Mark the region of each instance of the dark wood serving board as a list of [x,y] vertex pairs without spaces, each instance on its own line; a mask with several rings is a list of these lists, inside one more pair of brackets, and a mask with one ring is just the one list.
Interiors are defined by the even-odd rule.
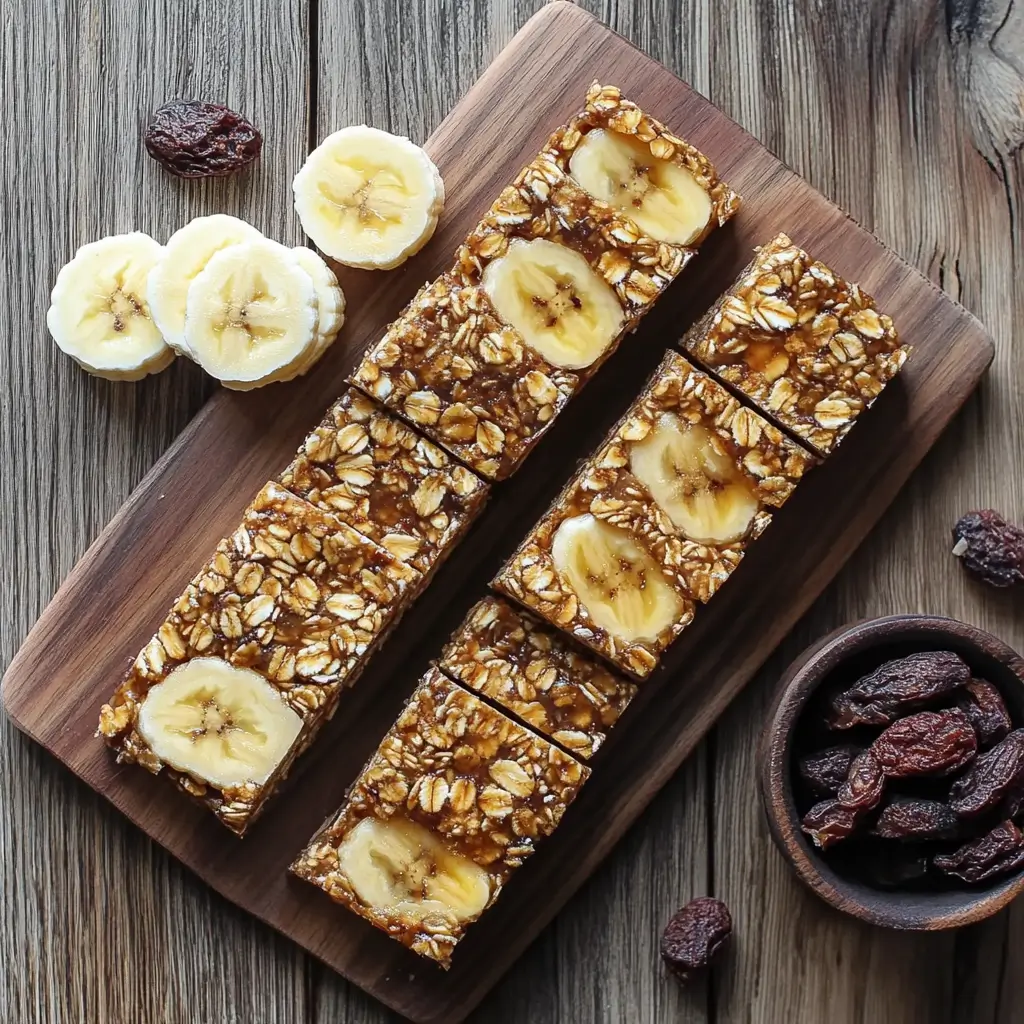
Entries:
[[[993,357],[992,343],[978,322],[776,159],[746,132],[661,66],[571,3],[545,7],[514,39],[426,143],[444,177],[449,198],[440,228],[429,246],[403,269],[388,273],[344,272],[349,318],[338,343],[309,378],[247,394],[218,392],[165,454],[66,580],[6,672],[2,691],[8,714],[17,724],[223,895],[278,929],[388,1005],[418,1022],[460,1021],[582,883],[860,543],[978,382]],[[614,85],[703,150],[745,200],[733,224],[716,233],[639,329],[571,406],[511,483],[496,488],[490,508],[341,705],[338,713],[249,836],[241,841],[165,783],[134,767],[118,767],[94,733],[99,708],[171,602],[265,480],[278,472],[336,394],[359,353],[376,338],[423,281],[436,274],[499,190],[538,149],[550,131],[581,105],[586,88],[594,78]],[[581,459],[627,406],[659,359],[746,263],[753,247],[781,231],[874,294],[916,350],[899,383],[888,390],[828,463],[806,480],[727,585],[669,653],[594,761],[594,774],[557,833],[510,883],[499,902],[467,935],[448,974],[415,956],[285,871],[296,852],[335,806],[448,634]]]

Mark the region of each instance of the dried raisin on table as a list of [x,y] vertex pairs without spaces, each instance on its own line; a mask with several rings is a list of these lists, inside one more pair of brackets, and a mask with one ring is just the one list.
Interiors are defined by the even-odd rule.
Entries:
[[845,781],[855,758],[863,752],[864,748],[850,744],[831,747],[804,757],[799,761],[798,770],[801,778],[815,795],[823,798],[835,796]]
[[1005,821],[985,835],[965,844],[952,853],[935,856],[933,863],[938,870],[972,884],[986,881],[1009,874],[1024,867],[1024,835],[1012,821]]
[[996,587],[1009,587],[1024,584],[1024,529],[1009,522],[995,510],[987,509],[967,513],[955,525],[952,532],[954,540],[953,554],[961,559],[965,569],[980,580]]
[[994,809],[1005,797],[1013,795],[1024,782],[1024,728],[1012,732],[988,751],[978,756],[961,778],[955,781],[950,791],[950,806],[960,817],[973,817]]
[[159,107],[146,129],[144,138],[147,152],[173,175],[184,178],[199,178],[225,176],[237,172],[252,163],[261,153],[262,139],[259,130],[240,114],[223,105],[196,101],[174,101]]
[[897,721],[882,732],[869,749],[881,766],[887,777],[894,778],[950,774],[974,759],[977,749],[977,739],[966,715],[958,707],[936,712],[920,712]]
[[885,776],[882,768],[870,749],[857,756],[852,763],[847,777],[837,794],[838,801],[845,807],[856,810],[867,811],[876,807],[881,800],[884,792]]
[[909,840],[945,840],[955,838],[960,830],[960,822],[954,811],[946,804],[936,801],[900,795],[895,795],[881,811],[872,831],[874,835],[884,839]]
[[845,729],[860,725],[888,725],[905,711],[913,709],[951,692],[970,681],[970,668],[954,653],[946,651],[931,651],[914,654],[887,662],[833,698],[827,724],[833,729]]
[[663,933],[660,950],[663,961],[682,982],[686,983],[709,966],[730,938],[732,929],[731,913],[723,902],[712,897],[701,897],[693,900],[678,911],[670,920]]
[[853,835],[863,817],[863,812],[853,808],[845,807],[836,799],[828,799],[815,804],[803,818],[801,828],[812,840],[818,848],[825,850],[836,843]]
[[958,702],[958,706],[965,712],[975,731],[980,746],[986,747],[1004,738],[1012,728],[1011,718],[1001,695],[995,686],[983,680],[973,679],[966,684],[964,697]]

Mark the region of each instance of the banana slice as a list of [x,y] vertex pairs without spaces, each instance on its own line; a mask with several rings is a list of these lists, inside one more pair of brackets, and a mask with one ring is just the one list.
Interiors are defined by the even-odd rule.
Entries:
[[151,688],[141,706],[136,729],[162,762],[224,790],[247,783],[263,784],[289,752],[300,731],[303,719],[284,702],[277,690],[258,674],[216,658],[196,658],[176,668],[161,682]]
[[424,151],[408,139],[363,125],[346,127],[328,136],[309,156],[293,181],[295,207],[305,232],[324,253],[346,265],[367,269],[391,269],[422,248],[433,234],[445,202],[444,184],[436,167]]
[[627,643],[653,641],[682,617],[685,607],[651,556],[641,548],[626,530],[586,514],[565,520],[556,530],[552,544],[552,557],[556,570],[566,580],[593,621],[601,629]]
[[53,287],[47,318],[47,326],[57,345],[90,373],[111,380],[136,380],[165,368],[175,357],[153,320],[146,296],[146,278],[163,253],[163,247],[142,231],[108,237],[80,247],[71,261],[62,268]]
[[194,218],[172,235],[165,246],[162,257],[150,272],[147,285],[147,297],[153,318],[168,344],[179,354],[189,356],[184,337],[187,295],[190,284],[204,268],[214,254],[231,245],[264,237],[258,230],[240,219],[223,214]]
[[302,246],[292,249],[299,264],[312,280],[317,294],[318,310],[317,336],[314,349],[302,373],[307,371],[323,354],[334,341],[344,322],[345,297],[334,273],[318,253],[307,247]]
[[417,921],[437,914],[460,923],[474,920],[486,907],[490,897],[490,880],[486,871],[468,858],[452,853],[425,827],[408,819],[396,817],[386,821],[365,817],[345,837],[338,849],[339,868],[364,904],[383,913]]
[[657,240],[686,246],[699,236],[712,216],[712,203],[709,195],[685,168],[674,162],[654,157],[649,147],[633,137],[614,131],[596,129],[587,134],[572,154],[569,164],[570,173],[585,190],[623,212],[648,236]]
[[630,470],[646,487],[677,528],[690,540],[707,544],[723,544],[739,540],[745,536],[760,507],[760,501],[754,484],[738,467],[715,434],[702,425],[685,423],[672,413],[664,413],[647,436],[631,447]]
[[215,254],[190,284],[186,305],[185,344],[192,356],[209,373],[233,389],[245,390],[298,375],[317,344],[318,297],[312,279],[301,267],[293,251],[268,239],[261,238],[233,245]]
[[546,239],[525,240],[517,238],[512,240],[505,255],[487,265],[482,276],[483,287],[500,316],[518,331],[529,345],[551,364],[561,368],[578,369],[590,366],[607,350],[622,330],[625,316],[612,288],[590,266],[584,257],[572,249]]

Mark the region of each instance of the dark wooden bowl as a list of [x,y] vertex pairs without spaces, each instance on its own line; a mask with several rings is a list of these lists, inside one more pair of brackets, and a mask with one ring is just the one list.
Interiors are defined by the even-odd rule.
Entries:
[[803,653],[786,671],[762,737],[760,782],[763,802],[775,844],[803,881],[831,906],[872,924],[907,930],[939,930],[975,923],[996,913],[1024,890],[1024,871],[986,886],[944,891],[884,891],[836,873],[802,831],[792,786],[794,736],[803,711],[820,686],[850,682],[887,659],[925,650],[950,650],[960,655],[978,676],[987,679],[999,688],[1017,726],[1024,724],[1024,659],[1000,640],[979,628],[949,618],[905,615],[862,621],[835,631]]

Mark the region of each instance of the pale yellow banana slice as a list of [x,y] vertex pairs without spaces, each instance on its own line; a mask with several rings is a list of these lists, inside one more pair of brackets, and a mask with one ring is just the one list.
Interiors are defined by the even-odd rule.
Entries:
[[338,870],[343,873],[362,902],[384,914],[414,921],[437,915],[457,923],[472,921],[485,909],[490,897],[490,880],[486,871],[468,858],[450,852],[433,833],[423,826],[406,818],[394,817],[385,821],[370,817],[362,820],[348,832],[338,849]]
[[332,270],[317,252],[304,246],[292,249],[299,264],[312,280],[316,291],[318,304],[318,322],[316,343],[302,372],[304,373],[315,364],[334,341],[344,322],[345,296]]
[[214,254],[234,244],[263,237],[258,230],[240,219],[224,214],[195,218],[171,236],[160,259],[150,272],[147,285],[147,297],[153,318],[168,344],[179,354],[189,356],[184,337],[187,295],[190,284],[204,268]]
[[753,482],[741,470],[715,434],[703,425],[686,423],[671,413],[664,413],[647,436],[631,447],[630,470],[647,488],[678,529],[690,540],[707,544],[723,544],[739,540],[745,536],[760,507],[760,500]]
[[626,214],[643,233],[656,240],[682,245],[690,243],[702,233],[712,215],[712,203],[708,194],[685,168],[674,162],[654,157],[648,146],[634,138],[615,131],[597,129],[587,133],[570,158],[569,172],[585,190]]
[[142,231],[108,237],[80,247],[72,260],[61,269],[54,285],[47,317],[47,326],[57,345],[90,373],[111,380],[136,380],[165,368],[175,357],[153,320],[146,296],[146,278],[163,253],[163,247]]
[[487,265],[482,276],[483,287],[500,316],[520,333],[528,345],[550,363],[561,368],[576,369],[588,367],[601,357],[622,331],[625,315],[611,286],[591,268],[585,258],[574,250],[546,239],[525,240],[517,238],[512,240],[505,255]]
[[190,284],[186,305],[185,346],[205,370],[230,388],[245,390],[298,375],[316,344],[318,312],[317,291],[292,250],[262,237],[228,247],[214,255]]
[[566,519],[556,530],[552,544],[552,559],[556,569],[567,582],[594,623],[611,635],[627,643],[654,641],[663,631],[679,621],[684,611],[683,602],[667,581],[659,566],[625,529],[605,522],[589,514]]
[[136,729],[160,760],[173,767],[221,789],[266,782],[290,751],[300,731],[303,719],[285,703],[279,692],[254,671],[232,665],[217,658],[196,658],[174,669],[165,680],[151,688],[141,706]]
[[311,153],[293,181],[295,207],[305,232],[322,251],[342,264],[367,269],[389,269],[399,265],[425,245],[434,232],[444,204],[444,186],[439,172],[424,150],[407,139],[364,125],[346,127],[330,135]]

